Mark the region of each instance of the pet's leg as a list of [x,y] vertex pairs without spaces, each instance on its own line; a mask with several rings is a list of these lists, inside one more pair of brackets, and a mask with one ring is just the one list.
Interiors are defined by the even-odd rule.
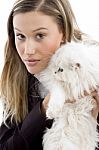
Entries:
[[50,99],[48,104],[48,108],[46,112],[47,117],[50,119],[58,117],[61,111],[65,101],[65,92],[63,88],[63,87],[58,84],[59,85],[55,84],[57,85],[53,84],[55,85],[51,88],[50,93]]
[[[64,119],[66,118],[58,118],[56,119],[55,119],[51,128],[52,129],[47,129],[46,132],[43,137],[43,150],[80,150],[80,146],[76,145],[75,142],[74,143],[71,139],[73,138],[69,136],[70,130],[67,129],[69,129],[67,124],[67,126],[65,125],[68,123],[66,123]],[[66,129],[67,133],[65,135],[65,131]],[[77,139],[75,136],[75,140]],[[73,130],[72,128],[71,132]]]

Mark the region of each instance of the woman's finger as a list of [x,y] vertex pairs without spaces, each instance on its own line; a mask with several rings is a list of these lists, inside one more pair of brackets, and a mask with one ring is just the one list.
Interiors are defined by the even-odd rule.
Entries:
[[48,105],[49,100],[50,98],[50,94],[48,94],[44,99],[42,103],[42,107],[41,108],[43,112],[46,112]]
[[98,114],[99,110],[98,107],[97,102],[94,98],[92,102],[92,103],[94,107],[93,106],[92,112],[92,116],[97,119]]
[[91,93],[92,96],[96,101],[98,109],[98,113],[99,111],[99,92],[95,91]]

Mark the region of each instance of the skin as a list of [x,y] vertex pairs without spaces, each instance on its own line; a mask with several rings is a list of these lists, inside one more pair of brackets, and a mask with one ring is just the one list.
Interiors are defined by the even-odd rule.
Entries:
[[[36,74],[46,68],[50,59],[55,52],[60,46],[63,41],[63,35],[62,31],[60,31],[58,26],[53,17],[48,16],[40,12],[35,12],[31,11],[33,12],[22,13],[16,14],[13,19],[13,23],[15,38],[15,43],[17,51],[19,55],[26,67],[29,73],[30,72],[32,74]],[[98,92],[92,92],[92,96],[94,96],[93,102],[94,108],[92,111],[92,115],[96,118],[97,118],[99,107],[99,97],[97,93]],[[46,112],[47,106],[50,98],[50,94],[48,94],[45,98],[42,104],[41,109],[44,112]]]

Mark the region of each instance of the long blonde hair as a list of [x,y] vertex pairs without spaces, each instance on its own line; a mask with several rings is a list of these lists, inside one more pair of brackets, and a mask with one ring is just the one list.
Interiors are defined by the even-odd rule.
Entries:
[[6,119],[10,117],[12,121],[14,119],[16,123],[20,122],[24,119],[28,112],[28,73],[25,66],[21,60],[18,54],[15,46],[13,26],[13,16],[19,13],[24,13],[32,11],[38,11],[42,12],[47,15],[54,17],[59,28],[59,29],[63,31],[64,37],[64,42],[68,41],[69,42],[73,39],[77,40],[81,40],[81,36],[82,34],[79,29],[77,25],[75,17],[71,8],[71,6],[68,0],[17,0],[14,4],[14,5],[9,16],[8,21],[7,28],[8,26],[8,39],[5,46],[5,58],[4,65],[1,77],[1,84],[0,82],[1,89],[0,87],[1,93],[1,97],[4,97],[5,101],[4,100],[5,105],[4,112],[4,121],[6,121]]

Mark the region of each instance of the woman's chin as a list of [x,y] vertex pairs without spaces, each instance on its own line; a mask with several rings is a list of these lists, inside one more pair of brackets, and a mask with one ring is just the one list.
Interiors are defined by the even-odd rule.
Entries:
[[37,74],[42,71],[40,70],[27,68],[28,72],[31,74]]
[[37,67],[39,66],[35,67],[37,66],[32,67],[30,66],[26,66],[27,69],[29,73],[34,74],[38,74],[46,68],[46,64],[45,66],[43,66]]

